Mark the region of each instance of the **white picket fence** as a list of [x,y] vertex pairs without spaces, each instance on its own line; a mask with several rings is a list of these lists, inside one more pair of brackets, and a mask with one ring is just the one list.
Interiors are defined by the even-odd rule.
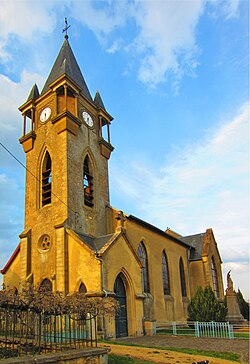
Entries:
[[229,322],[215,322],[211,321],[213,322],[196,322],[194,323],[195,327],[195,336],[198,337],[206,337],[221,338],[225,338],[234,339],[233,325],[232,324],[231,326]]
[[173,322],[172,325],[172,334],[176,336],[179,335],[189,335],[199,337],[225,338],[234,339],[234,335],[233,326],[228,322],[215,322],[189,322],[189,324],[183,325],[183,323],[179,323]]

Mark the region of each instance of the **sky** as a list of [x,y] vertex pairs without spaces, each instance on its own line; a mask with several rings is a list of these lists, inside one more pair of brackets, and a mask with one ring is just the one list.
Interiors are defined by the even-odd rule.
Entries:
[[[0,141],[25,165],[25,155],[18,141],[22,134],[22,117],[18,109],[26,100],[34,82],[41,90],[64,40],[62,30],[67,16],[69,26],[69,41],[92,96],[99,90],[107,111],[114,117],[111,127],[111,143],[115,148],[109,163],[110,193],[112,206],[142,219],[164,230],[168,227],[184,236],[205,232],[207,228],[212,228],[221,254],[224,282],[229,269],[236,289],[240,288],[246,300],[249,300],[249,69],[249,12],[247,0],[116,0],[91,1],[61,0],[56,1],[0,0]],[[0,146],[0,268],[4,266],[19,242],[19,235],[23,230],[25,169]]]

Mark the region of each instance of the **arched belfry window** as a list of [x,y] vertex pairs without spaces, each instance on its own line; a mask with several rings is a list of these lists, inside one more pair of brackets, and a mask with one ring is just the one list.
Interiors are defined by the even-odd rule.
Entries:
[[183,262],[182,258],[180,258],[179,265],[180,276],[181,288],[182,297],[186,297],[187,296],[186,289],[186,285],[185,274]]
[[93,177],[91,169],[91,165],[90,160],[88,154],[85,158],[84,163],[83,181],[84,187],[84,201],[85,205],[92,207],[94,203],[93,202]]
[[211,262],[211,269],[212,279],[213,289],[216,297],[218,298],[219,296],[219,292],[218,279],[216,267],[214,259],[214,257],[212,257]]
[[170,283],[169,272],[167,256],[164,250],[162,253],[162,277],[163,287],[164,295],[170,295]]
[[52,164],[50,156],[48,152],[49,151],[46,151],[45,156],[43,160],[42,169],[42,206],[44,206],[51,203],[51,197],[52,173]]
[[147,293],[151,292],[150,291],[149,281],[148,266],[148,259],[146,249],[142,241],[139,245],[138,248],[138,255],[143,266],[142,271],[142,277],[143,291]]

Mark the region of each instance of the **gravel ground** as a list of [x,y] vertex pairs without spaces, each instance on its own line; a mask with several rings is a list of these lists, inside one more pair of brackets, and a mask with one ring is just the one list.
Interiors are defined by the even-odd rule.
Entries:
[[189,348],[203,350],[225,352],[233,352],[241,355],[241,363],[249,363],[249,341],[241,339],[231,339],[201,338],[179,336],[177,337],[165,335],[158,335],[154,336],[132,337],[117,339],[117,342],[123,342],[148,346],[174,347],[177,348]]

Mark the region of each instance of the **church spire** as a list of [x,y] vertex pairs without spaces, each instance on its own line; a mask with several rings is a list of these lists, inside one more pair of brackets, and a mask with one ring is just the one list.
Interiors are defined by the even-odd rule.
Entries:
[[27,101],[34,100],[36,100],[40,95],[39,96],[39,91],[37,86],[35,83],[34,86],[33,86],[27,99]]
[[102,108],[105,112],[106,110],[101,97],[99,91],[96,91],[95,97],[94,99],[94,103],[97,108]]
[[69,76],[76,84],[80,87],[83,94],[89,101],[93,102],[93,100],[87,86],[78,64],[69,43],[68,39],[68,35],[66,33],[65,39],[62,46],[60,51],[54,64],[42,90],[41,95],[45,94],[49,90],[50,84],[57,80],[60,76],[65,75]]

